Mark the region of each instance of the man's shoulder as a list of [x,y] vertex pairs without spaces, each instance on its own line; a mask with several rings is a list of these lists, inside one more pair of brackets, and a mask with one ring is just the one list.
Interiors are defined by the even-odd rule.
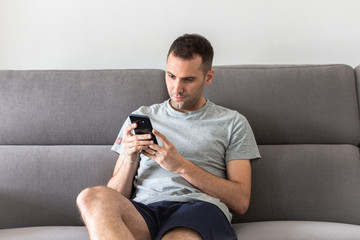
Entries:
[[236,110],[216,104],[212,102],[210,102],[210,106],[212,110],[213,113],[219,116],[223,115],[227,115],[233,118],[244,119],[245,119],[245,116],[240,113]]

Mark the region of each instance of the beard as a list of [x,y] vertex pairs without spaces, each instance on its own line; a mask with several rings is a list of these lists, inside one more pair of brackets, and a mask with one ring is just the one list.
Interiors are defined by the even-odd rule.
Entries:
[[189,96],[185,95],[175,95],[175,94],[170,97],[171,101],[170,103],[173,108],[178,111],[184,112],[189,111],[194,111],[199,109],[204,105],[202,102],[202,98],[200,97],[193,98],[189,98]]
[[176,110],[182,111],[186,111],[190,109],[192,104],[190,103],[186,96],[182,95],[173,95],[171,98],[171,103],[172,107]]

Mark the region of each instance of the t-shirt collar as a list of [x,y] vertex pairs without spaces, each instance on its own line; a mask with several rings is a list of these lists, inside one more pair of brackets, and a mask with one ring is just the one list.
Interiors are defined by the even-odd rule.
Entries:
[[169,98],[166,102],[166,108],[169,113],[170,114],[174,116],[183,117],[188,117],[197,115],[202,113],[205,112],[208,107],[210,103],[210,102],[207,98],[204,106],[203,106],[199,109],[194,111],[188,112],[181,112],[174,109],[173,108],[171,105],[170,101],[171,99]]

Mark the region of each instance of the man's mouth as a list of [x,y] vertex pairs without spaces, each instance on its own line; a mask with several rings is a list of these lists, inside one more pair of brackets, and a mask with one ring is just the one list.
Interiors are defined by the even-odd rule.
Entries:
[[185,98],[185,96],[173,96],[174,101],[183,101]]

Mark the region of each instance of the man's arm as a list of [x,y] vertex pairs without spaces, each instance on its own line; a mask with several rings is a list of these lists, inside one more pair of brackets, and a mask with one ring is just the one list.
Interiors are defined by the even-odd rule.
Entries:
[[144,154],[158,163],[165,169],[178,174],[183,177],[194,186],[208,195],[218,198],[230,208],[238,214],[244,214],[248,208],[250,200],[251,188],[251,171],[250,160],[234,160],[226,163],[228,179],[224,179],[216,176],[208,172],[187,160],[180,155],[172,143],[163,135],[154,129],[154,134],[160,139],[164,146],[152,145],[151,144],[149,149],[145,150]]
[[131,195],[133,185],[133,181],[139,164],[137,160],[139,152],[148,148],[150,144],[154,144],[151,140],[151,134],[135,135],[130,132],[136,128],[137,124],[131,124],[125,128],[124,134],[122,142],[124,145],[125,156],[119,154],[117,162],[115,166],[113,176],[108,183],[107,186],[121,193],[126,197],[129,198]]
[[109,181],[107,185],[109,187],[119,192],[124,196],[128,198],[130,198],[132,190],[133,184],[133,180],[135,176],[137,168],[138,168],[138,162],[136,161],[133,162],[125,160],[125,157],[120,154],[119,155],[119,156],[115,166],[113,176]]
[[193,185],[209,195],[217,198],[238,214],[242,215],[247,211],[250,202],[251,188],[251,168],[249,160],[234,160],[227,163],[227,179],[220,178],[208,172],[188,161],[188,163],[180,171],[180,175],[182,176]]

